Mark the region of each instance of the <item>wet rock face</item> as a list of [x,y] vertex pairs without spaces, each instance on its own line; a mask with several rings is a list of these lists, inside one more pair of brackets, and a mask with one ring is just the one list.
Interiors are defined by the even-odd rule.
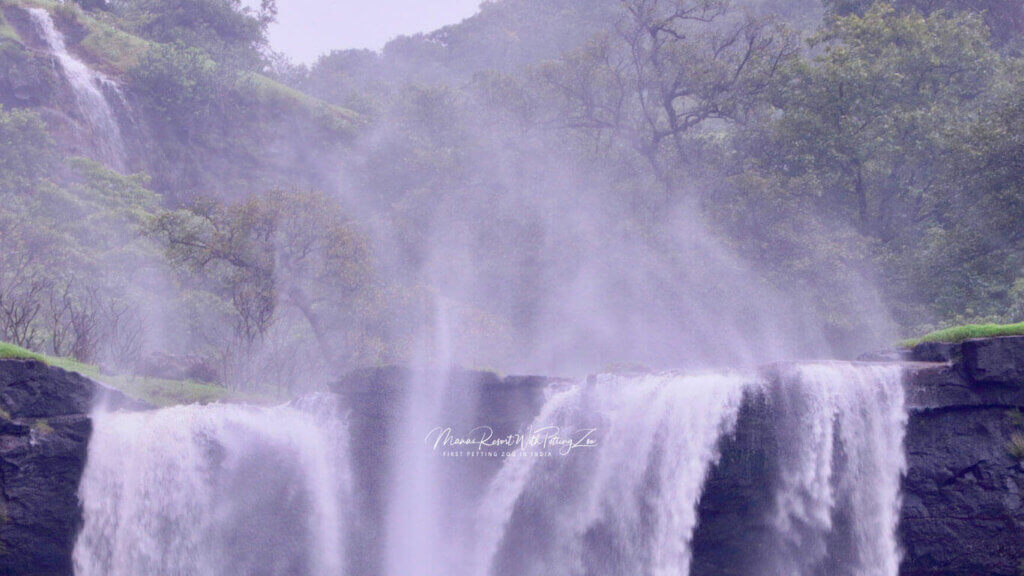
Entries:
[[1001,407],[946,408],[917,412],[909,423],[906,440],[909,470],[904,483],[903,507],[900,532],[906,556],[900,573],[906,576],[943,575],[967,575],[1017,576],[1024,550],[1024,468],[1007,450],[1008,439],[1019,426],[1011,412]]
[[933,342],[920,343],[910,351],[909,359],[913,361],[949,363],[961,374],[965,381],[974,384],[993,384],[1016,389],[1024,389],[1024,336],[1008,336],[1004,337],[972,339],[957,343]]
[[87,414],[99,386],[80,375],[51,367],[36,361],[0,360],[0,500],[0,574],[39,574],[58,575],[71,574],[71,551],[81,519],[76,490],[84,465],[91,426]]
[[84,467],[88,438],[91,430],[90,419],[83,414],[38,420],[28,425],[11,425],[9,421],[0,436],[0,551],[0,573],[14,575],[44,574],[57,576],[72,574],[71,553],[81,518],[76,489]]
[[88,414],[94,401],[125,407],[142,407],[119,394],[78,374],[29,360],[0,360],[0,575],[62,576],[72,574],[71,553],[81,517],[77,494],[77,487],[84,467],[91,424]]
[[1014,336],[988,339],[968,340],[962,344],[963,369],[969,380],[979,384],[995,384],[1024,391],[1024,336]]
[[11,418],[37,418],[88,413],[97,388],[95,383],[79,374],[48,366],[40,361],[3,361],[0,365],[0,405]]
[[774,480],[778,475],[778,464],[774,456],[778,442],[769,398],[763,393],[748,396],[739,414],[735,433],[723,438],[719,445],[721,460],[712,468],[699,504],[700,521],[696,527],[692,543],[693,555],[690,573],[694,576],[744,576],[769,573],[763,563],[773,545]]
[[47,57],[29,50],[22,45],[9,41],[0,43],[0,103],[6,108],[14,108],[26,106],[43,106],[51,103],[55,89],[59,84],[59,79],[53,66]]
[[1024,465],[1010,450],[1011,437],[1024,431],[1024,346],[1024,337],[1007,337],[971,340],[960,343],[932,343],[919,345],[911,352],[911,360],[937,362],[942,364],[909,366],[906,381],[911,412],[906,439],[908,471],[904,484],[900,537],[906,553],[900,573],[904,576],[1019,576],[1024,558]]

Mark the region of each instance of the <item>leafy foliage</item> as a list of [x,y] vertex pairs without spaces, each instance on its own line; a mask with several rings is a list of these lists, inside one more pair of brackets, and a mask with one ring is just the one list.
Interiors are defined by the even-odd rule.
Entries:
[[1007,450],[1012,457],[1019,461],[1024,461],[1024,434],[1018,433],[1013,434],[1007,445]]
[[247,358],[285,315],[278,308],[290,308],[302,322],[301,328],[318,343],[320,355],[329,365],[357,352],[360,308],[373,281],[369,252],[364,240],[325,196],[315,193],[271,191],[228,207],[211,201],[197,203],[187,210],[165,211],[154,220],[151,228],[164,244],[169,261],[184,274],[186,283],[209,288],[212,299],[201,306],[222,310],[219,316],[228,316],[231,334],[193,334],[194,341],[214,342],[219,350],[236,350]]
[[164,44],[183,44],[201,51],[217,61],[242,69],[258,69],[263,65],[262,51],[266,48],[268,27],[276,17],[276,4],[274,0],[262,0],[257,10],[253,10],[240,0],[119,0],[112,3],[112,8],[122,19],[129,30],[145,38]]
[[[120,113],[136,175],[118,174],[76,155],[90,153],[55,111],[74,105],[51,61],[21,44],[16,9],[0,22],[0,97],[0,238],[0,338],[30,349],[121,366],[134,366],[147,350],[168,348],[214,361],[226,383],[251,390],[282,387],[358,364],[407,360],[425,347],[442,360],[439,334],[450,328],[469,362],[494,363],[524,347],[564,308],[594,306],[574,299],[604,289],[625,299],[653,298],[669,318],[686,306],[666,286],[686,280],[701,294],[721,290],[682,247],[678,222],[708,221],[771,287],[805,304],[836,350],[852,350],[878,336],[877,310],[889,309],[904,334],[953,325],[1024,320],[1024,114],[1018,5],[964,1],[827,1],[822,21],[789,18],[809,11],[790,2],[732,3],[721,0],[504,0],[484,3],[479,14],[458,25],[393,41],[380,53],[352,50],[329,53],[308,69],[269,52],[266,29],[276,15],[273,1],[251,7],[237,0],[124,0],[58,5],[48,0],[7,0],[52,11],[73,52],[119,81],[128,113]],[[925,338],[953,338],[1017,330],[1013,326],[968,326]],[[559,290],[572,295],[560,308],[545,299]]]

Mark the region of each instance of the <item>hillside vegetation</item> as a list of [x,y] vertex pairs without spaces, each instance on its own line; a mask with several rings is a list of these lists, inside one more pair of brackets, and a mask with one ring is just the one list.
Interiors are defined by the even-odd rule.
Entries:
[[[1019,2],[857,1],[517,0],[486,1],[477,15],[437,31],[392,40],[381,52],[338,49],[303,67],[272,51],[267,38],[277,5],[229,0],[1,0],[0,22],[0,339],[30,351],[142,376],[155,374],[153,357],[230,390],[287,395],[308,390],[352,367],[395,362],[457,362],[506,370],[582,371],[616,363],[666,367],[746,363],[790,356],[851,356],[887,341],[954,325],[1024,321],[1024,73],[1024,16]],[[29,15],[28,8],[45,8],[73,56],[88,65],[108,111],[85,107]]]

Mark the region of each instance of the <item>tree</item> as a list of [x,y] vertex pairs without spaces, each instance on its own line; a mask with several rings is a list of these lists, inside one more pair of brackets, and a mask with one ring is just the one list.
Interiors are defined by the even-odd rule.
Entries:
[[596,142],[605,136],[625,143],[644,159],[669,194],[676,193],[680,177],[676,168],[689,165],[686,137],[710,121],[741,122],[759,106],[781,64],[796,52],[792,37],[769,21],[735,10],[722,0],[633,0],[623,3],[624,14],[613,34],[607,35],[549,68],[544,76],[563,102],[557,116],[564,127],[588,132]]
[[352,353],[354,333],[360,328],[357,302],[371,284],[371,266],[368,248],[363,240],[330,199],[319,193],[276,190],[253,196],[239,204],[225,205],[210,201],[198,203],[186,210],[162,212],[153,222],[152,229],[165,245],[167,256],[184,275],[190,285],[210,291],[231,305],[233,312],[233,334],[235,339],[249,349],[258,344],[283,315],[282,308],[294,310],[304,320],[323,357],[334,367]]
[[[926,17],[914,11],[900,12],[880,3],[861,16],[839,17],[811,41],[817,55],[792,61],[784,69],[773,92],[774,111],[731,142],[742,154],[723,153],[735,175],[712,209],[728,222],[730,232],[756,252],[756,258],[796,277],[831,267],[863,267],[872,261],[883,269],[881,284],[898,321],[905,326],[919,326],[991,300],[999,280],[979,274],[980,268],[994,272],[1002,266],[972,258],[964,248],[973,244],[966,214],[955,199],[977,191],[965,178],[964,162],[977,153],[964,146],[976,124],[992,112],[994,90],[1004,78],[1004,61],[989,44],[987,30],[978,15],[936,13]],[[808,279],[811,286],[832,286],[832,279],[850,276],[836,272],[826,278]],[[821,293],[828,301],[836,290],[829,287]]]
[[153,115],[158,127],[169,135],[175,135],[191,143],[202,137],[205,128],[217,110],[219,98],[223,96],[225,85],[216,64],[199,49],[179,44],[157,45],[149,49],[134,67],[128,71],[128,80],[136,94],[142,98]]
[[[1018,0],[896,0],[890,3],[897,10],[906,12],[915,11],[928,15],[941,11],[946,13],[961,12],[971,12],[981,15],[991,31],[991,37],[994,43],[999,46],[1020,47],[1020,42],[1024,33],[1024,5]],[[875,4],[877,0],[824,0],[826,9],[831,15],[841,17],[852,15],[862,16]]]
[[235,68],[251,70],[262,68],[264,61],[263,53],[267,49],[269,26],[275,21],[277,13],[276,0],[260,0],[258,7],[252,8],[241,0],[116,0],[112,6],[130,29],[146,38],[162,43],[179,43],[200,49],[218,62]]
[[838,19],[832,27],[814,40],[823,52],[818,58],[796,62],[778,92],[776,104],[782,113],[771,137],[753,144],[766,157],[766,167],[793,178],[813,178],[819,187],[819,205],[838,217],[854,222],[861,233],[884,242],[892,242],[903,230],[914,230],[915,224],[936,216],[938,189],[945,179],[941,168],[953,151],[953,143],[977,117],[998,67],[997,55],[987,43],[987,32],[978,17],[970,15],[947,16],[941,13],[926,17],[916,13],[901,14],[881,3],[864,15]]

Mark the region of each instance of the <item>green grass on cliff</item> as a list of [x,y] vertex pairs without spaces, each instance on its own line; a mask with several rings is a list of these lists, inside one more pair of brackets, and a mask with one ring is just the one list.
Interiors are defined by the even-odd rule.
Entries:
[[156,406],[166,406],[182,404],[222,402],[265,404],[281,400],[268,394],[247,393],[230,390],[224,387],[190,380],[180,381],[121,374],[117,375],[102,374],[97,366],[79,362],[73,359],[45,356],[11,344],[0,342],[0,359],[32,359],[70,371],[77,372],[91,379],[99,381],[119,390],[129,396]]
[[117,389],[129,396],[156,406],[166,406],[197,403],[202,404],[217,402],[266,404],[276,400],[268,395],[239,392],[221,386],[190,380],[171,380],[125,374],[103,374],[97,366],[82,363],[70,358],[54,358],[48,357],[44,360],[51,365],[78,373]]
[[20,39],[16,31],[6,19],[0,10],[0,41],[9,40],[19,41]]
[[0,359],[31,359],[46,362],[46,358],[39,354],[34,353],[24,348],[11,344],[0,342]]
[[1024,335],[1024,322],[1014,324],[974,324],[957,326],[932,332],[919,338],[905,340],[900,344],[905,347],[912,347],[923,342],[961,342],[968,339],[1005,336]]

